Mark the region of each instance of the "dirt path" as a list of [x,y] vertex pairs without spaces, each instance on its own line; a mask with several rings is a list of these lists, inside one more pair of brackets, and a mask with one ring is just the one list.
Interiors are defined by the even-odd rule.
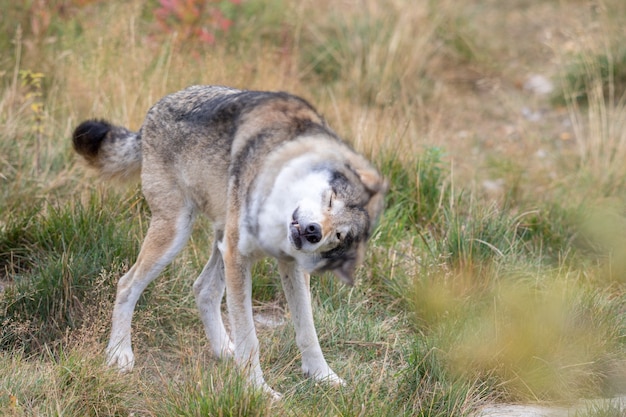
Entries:
[[493,405],[485,407],[477,414],[477,417],[568,417],[586,414],[596,412],[595,415],[605,415],[609,416],[626,414],[626,396],[616,397],[617,398],[584,401],[579,404],[570,407],[558,406],[553,407],[536,405],[519,405],[505,404]]

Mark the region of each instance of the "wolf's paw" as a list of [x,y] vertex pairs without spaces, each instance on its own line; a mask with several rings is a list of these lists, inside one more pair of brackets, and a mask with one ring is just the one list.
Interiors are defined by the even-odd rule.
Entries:
[[220,346],[215,349],[214,350],[214,356],[220,359],[229,359],[234,357],[234,345],[230,339],[226,339]]
[[315,378],[323,382],[329,384],[333,386],[341,387],[346,386],[346,381],[331,371],[331,374],[327,375],[320,379],[321,378]]
[[268,385],[263,383],[262,388],[263,392],[267,394],[273,401],[278,401],[282,399],[283,395],[273,389]]
[[314,370],[307,368],[303,366],[303,371],[305,376],[324,383],[329,384],[333,386],[345,386],[346,382],[341,378],[327,365],[325,365]]
[[274,401],[278,401],[282,399],[282,394],[276,391],[268,385],[263,377],[262,373],[260,371],[260,367],[255,370],[248,370],[248,378],[249,386],[254,389],[262,392],[267,395],[270,399]]
[[312,377],[316,380],[329,385],[340,387],[346,386],[346,381],[337,375],[331,370],[329,374],[322,376],[319,374],[314,374]]
[[119,347],[113,348],[107,348],[106,352],[107,364],[110,367],[116,367],[122,373],[126,373],[131,372],[134,366],[134,355],[131,348],[127,348],[123,349]]

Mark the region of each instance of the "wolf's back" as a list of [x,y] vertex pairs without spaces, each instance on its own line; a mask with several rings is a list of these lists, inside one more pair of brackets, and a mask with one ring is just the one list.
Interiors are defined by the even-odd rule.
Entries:
[[115,126],[103,120],[88,120],[81,123],[75,130],[73,134],[73,146],[76,152],[82,157],[89,167],[94,168],[102,178],[128,180],[138,176],[141,169],[141,138],[139,133],[130,131],[122,127]]

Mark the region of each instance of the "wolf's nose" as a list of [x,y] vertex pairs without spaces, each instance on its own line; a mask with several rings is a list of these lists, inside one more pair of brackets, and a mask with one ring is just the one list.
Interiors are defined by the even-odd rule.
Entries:
[[303,235],[308,242],[313,243],[317,243],[321,240],[322,236],[321,227],[318,223],[309,223],[304,229]]

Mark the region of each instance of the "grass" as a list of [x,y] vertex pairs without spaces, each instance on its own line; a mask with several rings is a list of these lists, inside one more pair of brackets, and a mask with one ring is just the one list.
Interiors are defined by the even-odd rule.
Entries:
[[612,403],[610,402],[606,404],[595,405],[591,405],[582,410],[576,412],[574,417],[618,417],[623,415],[623,407],[618,403]]
[[[0,347],[0,415],[47,415],[388,416],[468,416],[490,401],[564,402],[623,393],[626,388],[625,333],[626,232],[624,147],[626,111],[621,98],[623,63],[618,52],[624,17],[622,1],[607,1],[588,18],[584,2],[497,3],[487,0],[466,3],[369,1],[356,8],[345,2],[280,3],[251,0],[227,7],[234,25],[209,45],[158,33],[154,28],[154,1],[62,2],[41,10],[37,2],[20,5],[0,0],[9,17],[0,23]],[[151,215],[135,185],[115,190],[86,175],[70,149],[71,130],[83,118],[98,116],[138,129],[146,110],[162,95],[193,83],[225,84],[245,88],[289,90],[309,98],[323,112],[331,125],[374,161],[391,181],[385,215],[375,232],[356,288],[346,288],[329,275],[314,277],[312,297],[320,341],[331,365],[349,384],[339,390],[301,378],[298,351],[274,264],[265,260],[255,267],[255,311],[267,319],[258,325],[263,367],[269,384],[285,394],[277,404],[247,386],[231,363],[213,360],[197,315],[191,287],[211,248],[210,222],[199,221],[185,250],[140,299],[133,323],[137,368],[131,375],[119,375],[102,365],[115,282],[133,263]],[[563,76],[562,102],[529,95],[516,87],[526,68]],[[547,116],[539,123],[523,119],[520,107],[539,107]],[[529,41],[533,24],[552,34],[540,47]],[[591,410],[582,415],[619,415],[619,405]],[[494,193],[481,186],[486,179],[502,188]],[[554,22],[572,27],[572,32],[558,32]],[[586,82],[573,85],[567,80],[577,76]],[[513,33],[520,42],[503,42]],[[547,44],[554,59],[545,59]]]

